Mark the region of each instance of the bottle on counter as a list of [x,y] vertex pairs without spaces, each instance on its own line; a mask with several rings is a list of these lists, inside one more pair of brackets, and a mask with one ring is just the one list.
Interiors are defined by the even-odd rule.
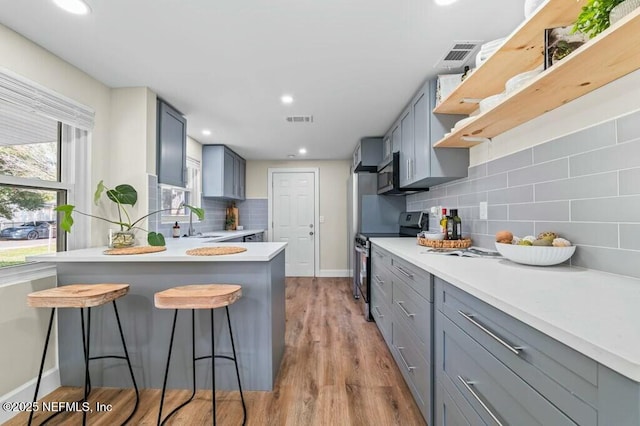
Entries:
[[444,234],[444,239],[446,240],[450,238],[448,238],[447,217],[447,209],[443,207],[442,211],[442,215],[440,221],[440,232]]
[[449,239],[456,240],[462,239],[462,232],[461,219],[458,215],[458,209],[451,209],[447,224],[448,229]]
[[172,228],[172,234],[173,238],[179,238],[180,236],[180,227],[177,220]]

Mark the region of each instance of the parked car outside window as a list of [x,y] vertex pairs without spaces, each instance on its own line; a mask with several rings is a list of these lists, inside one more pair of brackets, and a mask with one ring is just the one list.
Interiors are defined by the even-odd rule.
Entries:
[[56,234],[56,226],[55,222],[41,221],[35,221],[22,224],[21,226],[7,228],[0,231],[0,239],[22,240],[20,239],[34,240],[42,238],[49,238],[50,235],[55,238]]

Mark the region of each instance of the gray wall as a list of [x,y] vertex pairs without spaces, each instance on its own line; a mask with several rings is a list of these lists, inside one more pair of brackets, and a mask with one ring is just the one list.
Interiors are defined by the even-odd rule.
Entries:
[[[571,260],[572,265],[640,278],[640,201],[640,113],[635,113],[469,168],[469,177],[434,187],[427,192],[412,195],[407,198],[407,210],[421,210],[440,205],[447,208],[458,208],[463,222],[463,234],[470,234],[476,246],[494,248],[494,234],[504,228],[519,236],[532,235],[548,230],[557,232],[579,246]],[[488,220],[479,220],[479,201],[488,201]],[[430,228],[434,230],[437,226],[435,218],[430,218]]]

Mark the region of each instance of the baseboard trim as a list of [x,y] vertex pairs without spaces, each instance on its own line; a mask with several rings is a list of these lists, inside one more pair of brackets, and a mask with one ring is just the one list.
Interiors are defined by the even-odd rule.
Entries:
[[[4,395],[0,396],[0,404],[9,403],[13,402],[18,403],[31,402],[32,400],[35,389],[37,379],[36,377],[23,385]],[[43,373],[43,374],[38,397],[40,398],[50,393],[61,386],[60,381],[59,368],[53,368]],[[14,412],[10,411],[0,410],[0,425],[21,412],[17,411]]]
[[320,270],[318,276],[319,277],[350,277],[351,275],[350,271],[345,269],[346,270]]

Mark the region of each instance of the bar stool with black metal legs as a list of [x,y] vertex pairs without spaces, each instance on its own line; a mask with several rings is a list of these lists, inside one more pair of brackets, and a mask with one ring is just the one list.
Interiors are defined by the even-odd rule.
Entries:
[[[129,292],[129,284],[100,283],[102,284],[74,284],[57,287],[32,293],[27,296],[28,305],[37,308],[52,308],[41,362],[33,400],[34,404],[37,400],[40,385],[56,308],[79,308],[81,316],[82,339],[84,356],[84,397],[79,402],[86,403],[91,390],[91,384],[89,372],[89,361],[98,359],[113,358],[126,360],[136,394],[136,401],[133,410],[122,424],[126,424],[133,416],[139,406],[139,393],[124,337],[117,307],[116,300]],[[110,355],[90,356],[91,320],[91,308],[103,305],[112,302],[124,353],[124,356],[118,355]],[[42,425],[64,411],[58,411],[44,420]],[[83,425],[86,425],[87,410],[83,410]],[[28,424],[32,425],[34,411],[31,411]],[[85,335],[85,308],[87,308],[87,314],[86,337]]]
[[[196,391],[196,385],[195,362],[204,359],[212,359],[212,402],[213,424],[216,425],[215,373],[215,358],[222,358],[234,361],[236,373],[243,411],[243,426],[246,421],[246,408],[241,385],[239,370],[228,307],[241,297],[241,286],[226,284],[207,284],[203,285],[190,285],[171,288],[155,294],[155,307],[162,309],[175,309],[172,327],[158,418],[158,425],[164,424],[170,417],[187,404],[192,401]],[[177,315],[179,309],[191,309],[192,335],[192,356],[193,390],[191,396],[162,419],[162,412],[174,339]],[[195,309],[209,309],[211,326],[211,355],[196,357],[195,350]],[[225,307],[232,349],[233,357],[216,354],[214,341],[214,308]]]

